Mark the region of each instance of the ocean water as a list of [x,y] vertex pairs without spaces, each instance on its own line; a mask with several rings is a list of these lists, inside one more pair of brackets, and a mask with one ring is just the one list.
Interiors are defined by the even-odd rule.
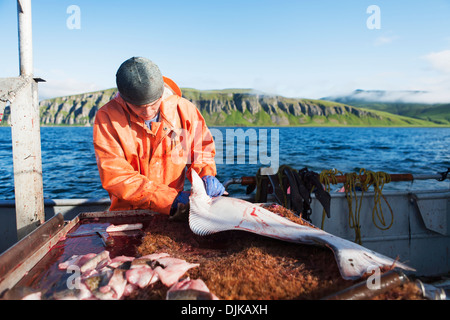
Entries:
[[[433,174],[445,171],[450,167],[450,128],[297,128],[211,128],[216,140],[217,148],[216,159],[219,179],[223,182],[229,179],[255,175],[259,168],[286,164],[298,169],[307,168],[318,173],[334,168],[343,172],[357,172],[361,169],[391,173]],[[41,138],[44,192],[44,197],[52,199],[102,198],[109,197],[100,184],[92,141],[92,127],[41,127]],[[11,133],[10,127],[0,127],[0,200],[14,200],[14,182],[12,152]],[[449,188],[449,180],[442,182],[429,180],[410,182],[393,182],[385,186],[384,190],[410,190],[438,188],[442,189]],[[235,196],[245,194],[245,187],[234,185],[228,191]],[[240,138],[246,136],[245,142]]]

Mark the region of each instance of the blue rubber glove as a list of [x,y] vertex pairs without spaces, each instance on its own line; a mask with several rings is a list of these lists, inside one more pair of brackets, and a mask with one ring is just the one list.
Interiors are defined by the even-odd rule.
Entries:
[[189,203],[190,191],[181,191],[183,192],[179,192],[179,193],[175,199],[171,207],[170,214],[171,215],[172,215],[176,212],[178,208],[178,204],[180,203],[184,205],[186,205]]
[[225,188],[216,177],[209,175],[205,175],[202,179],[205,185],[206,193],[211,197],[216,197],[220,196],[225,192]]

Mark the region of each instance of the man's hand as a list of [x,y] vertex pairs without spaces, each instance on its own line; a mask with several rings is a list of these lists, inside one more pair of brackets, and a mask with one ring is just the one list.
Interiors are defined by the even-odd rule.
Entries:
[[189,202],[190,192],[188,191],[181,191],[175,199],[172,205],[170,213],[170,220],[181,221],[188,221],[189,211]]
[[205,175],[202,179],[205,185],[206,193],[211,197],[216,197],[220,196],[225,193],[225,188],[216,177],[209,175]]

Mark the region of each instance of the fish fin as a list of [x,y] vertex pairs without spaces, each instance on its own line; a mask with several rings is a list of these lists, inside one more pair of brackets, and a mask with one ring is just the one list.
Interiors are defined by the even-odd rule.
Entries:
[[343,278],[347,280],[352,280],[361,278],[366,273],[370,273],[376,269],[381,268],[392,268],[397,267],[405,270],[414,271],[416,270],[393,259],[378,253],[356,244],[352,243],[353,244],[339,249],[332,245],[330,246],[335,255],[340,272]]
[[199,212],[194,210],[191,213],[189,217],[189,224],[192,232],[197,235],[204,236],[210,235],[215,233],[232,229],[227,223],[228,221],[221,219],[214,215],[210,213],[209,217],[201,214],[196,214]]

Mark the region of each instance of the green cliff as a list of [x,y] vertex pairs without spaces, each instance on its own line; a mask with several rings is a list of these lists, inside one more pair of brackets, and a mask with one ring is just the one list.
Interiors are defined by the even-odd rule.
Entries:
[[[391,114],[386,112],[353,106],[347,104],[322,100],[297,99],[268,95],[248,89],[207,90],[203,91],[184,87],[182,91],[184,97],[192,102],[198,107],[209,126],[347,126],[435,126],[434,122],[398,115]],[[106,90],[45,100],[40,102],[40,116],[42,125],[73,125],[88,126],[93,124],[97,110],[115,96],[118,91],[114,88]],[[9,123],[9,110],[5,110],[5,114],[2,124]]]

